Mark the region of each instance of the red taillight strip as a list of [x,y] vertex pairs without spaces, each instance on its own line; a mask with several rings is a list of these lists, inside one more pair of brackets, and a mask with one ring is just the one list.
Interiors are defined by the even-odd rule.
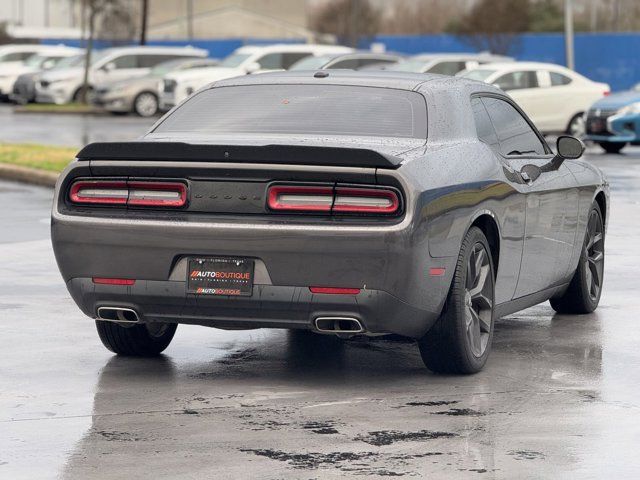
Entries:
[[114,285],[124,285],[129,286],[134,285],[136,281],[133,279],[115,278],[97,277],[93,277],[91,281],[95,284]]
[[125,181],[77,181],[72,186],[69,193],[70,199],[73,203],[123,205],[127,203],[128,195],[127,185]]
[[276,211],[305,212],[329,212],[341,214],[346,213],[363,214],[391,214],[398,213],[400,209],[400,196],[393,188],[361,187],[342,187],[291,185],[275,185],[268,188],[267,202],[269,209]]
[[[268,205],[270,209],[281,211],[301,211],[324,212],[330,212],[333,200],[333,188],[328,186],[285,186],[277,185],[269,188],[268,193]],[[304,196],[315,196],[319,197],[315,201],[324,200],[325,203],[304,203]],[[282,195],[291,195],[292,199],[286,200],[282,199]],[[329,197],[323,199],[321,197]]]
[[361,290],[358,288],[348,288],[326,287],[309,287],[310,291],[315,294],[334,294],[351,295],[355,295],[359,294]]
[[181,182],[121,181],[81,180],[72,184],[69,193],[69,198],[72,203],[101,205],[128,205],[138,207],[181,207],[187,204],[187,185]]
[[[185,184],[177,182],[128,182],[129,196],[127,204],[135,206],[151,206],[174,207],[180,207],[186,205],[187,193],[187,189]],[[155,196],[152,194],[155,192],[161,192],[174,193],[178,195],[176,198],[162,198],[161,195]],[[146,194],[143,192],[152,192]],[[136,195],[142,195],[137,198]]]
[[[395,191],[387,189],[377,188],[337,187],[335,190],[335,199],[333,207],[333,212],[346,213],[375,213],[390,214],[398,211],[400,204],[398,196]],[[363,199],[383,199],[387,200],[387,204],[375,204],[371,203],[367,204]],[[355,199],[353,203],[348,202],[343,198],[350,198]],[[357,203],[359,198],[362,203]]]

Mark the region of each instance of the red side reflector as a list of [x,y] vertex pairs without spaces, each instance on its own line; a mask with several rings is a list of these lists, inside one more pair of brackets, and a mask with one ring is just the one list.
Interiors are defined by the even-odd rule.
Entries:
[[293,211],[330,212],[333,201],[333,188],[321,186],[271,186],[268,192],[268,205],[270,209],[280,211]]
[[612,93],[609,91],[604,91],[603,94],[604,96],[608,96]]
[[309,287],[311,292],[317,294],[333,294],[352,295],[356,295],[360,293],[360,288],[347,288],[325,287]]
[[136,280],[132,279],[114,278],[97,277],[93,277],[92,280],[94,284],[117,285],[134,285]]
[[366,188],[337,187],[335,193],[335,199],[333,207],[333,212],[348,213],[372,213],[389,214],[397,212],[399,208],[399,198],[395,191],[386,189]]
[[445,268],[439,267],[431,267],[429,270],[429,275],[432,276],[443,276],[445,273]]

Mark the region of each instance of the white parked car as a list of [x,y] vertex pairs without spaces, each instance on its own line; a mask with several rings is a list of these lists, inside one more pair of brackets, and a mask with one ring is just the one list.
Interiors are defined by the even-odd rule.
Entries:
[[32,54],[23,62],[0,62],[0,97],[11,95],[15,82],[20,75],[32,73],[50,69],[56,66],[62,59],[77,55],[81,52],[81,49],[63,46],[48,46],[39,50],[38,53]]
[[530,62],[491,63],[471,70],[461,72],[461,76],[486,82],[497,86],[509,94],[520,106],[543,133],[556,133],[565,132],[575,136],[582,136],[586,132],[583,115],[594,102],[610,93],[610,86],[605,83],[595,82],[567,68],[554,64]]
[[9,44],[7,45],[0,45],[0,64],[4,67],[16,66],[21,64],[31,56],[52,47],[50,45],[32,44]]
[[[138,46],[106,49],[92,53],[88,84],[90,88],[98,84],[139,77],[148,74],[151,69],[160,63],[184,57],[201,58],[207,57],[208,53],[206,50],[189,47],[162,47]],[[63,104],[78,100],[82,86],[84,70],[83,65],[62,69],[55,69],[42,75],[36,85],[36,101],[42,103],[50,103]]]
[[238,49],[221,61],[219,66],[189,71],[171,73],[164,77],[160,90],[160,105],[162,110],[169,110],[196,91],[212,82],[237,76],[276,70],[286,70],[303,58],[310,56],[350,53],[355,50],[347,47],[338,46],[307,44],[277,44],[262,46],[245,46]]
[[476,68],[480,65],[490,63],[515,61],[510,57],[490,54],[488,53],[463,53],[459,54],[453,53],[443,53],[439,54],[423,54],[412,56],[385,69],[389,70],[422,73],[431,73],[442,74],[452,76],[463,70]]

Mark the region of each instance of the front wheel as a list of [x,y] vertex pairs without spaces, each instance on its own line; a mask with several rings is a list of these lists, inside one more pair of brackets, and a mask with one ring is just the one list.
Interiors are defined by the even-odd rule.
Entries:
[[597,202],[593,203],[590,211],[584,240],[578,266],[568,287],[561,297],[555,298],[550,300],[552,308],[559,313],[583,314],[593,312],[598,306],[602,290],[604,269],[604,224],[601,210]]
[[606,153],[614,154],[618,154],[626,145],[626,143],[618,142],[598,142],[599,145],[604,149]]
[[424,364],[432,371],[438,373],[450,373],[469,374],[478,372],[483,368],[490,353],[494,327],[493,315],[495,282],[494,268],[488,242],[483,232],[478,227],[472,227],[465,237],[458,258],[452,283],[443,312],[434,326],[419,342],[419,348]]
[[117,354],[125,356],[138,356],[145,357],[156,356],[166,349],[170,343],[174,335],[178,325],[174,323],[153,323],[143,324],[123,325],[113,322],[96,320],[96,325],[99,336],[104,346],[111,351]]

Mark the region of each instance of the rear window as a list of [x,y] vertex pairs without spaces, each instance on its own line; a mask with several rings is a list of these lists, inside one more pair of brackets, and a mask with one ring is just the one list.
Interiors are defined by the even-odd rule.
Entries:
[[426,140],[426,105],[423,97],[416,92],[384,88],[328,85],[250,85],[212,88],[194,95],[156,128],[155,133],[191,132],[216,134],[253,133],[276,134],[329,135],[418,138]]

